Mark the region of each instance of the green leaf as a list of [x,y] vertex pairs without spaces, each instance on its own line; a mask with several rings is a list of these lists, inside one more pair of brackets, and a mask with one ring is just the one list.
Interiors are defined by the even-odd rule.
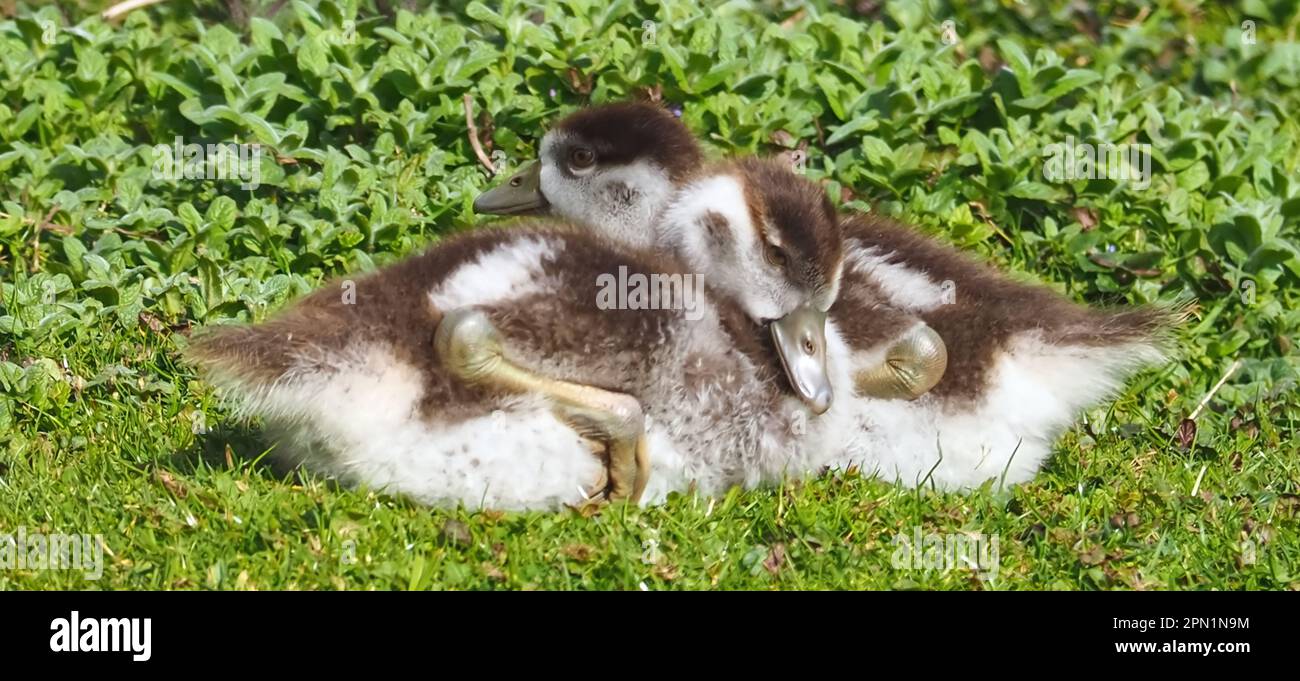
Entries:
[[238,209],[234,200],[227,196],[218,196],[209,207],[206,216],[206,221],[210,228],[224,233],[232,227],[238,214]]
[[159,71],[154,71],[149,74],[149,78],[169,87],[179,93],[182,97],[189,98],[193,98],[199,96],[199,91],[175,77],[167,73]]
[[298,68],[317,76],[323,76],[330,72],[330,66],[328,50],[319,36],[314,36],[303,39],[299,44],[296,55]]
[[828,145],[834,145],[850,136],[862,132],[866,132],[874,130],[880,126],[875,111],[870,113],[859,116],[836,128],[834,132],[827,138],[825,143]]
[[1030,60],[1018,42],[1009,38],[997,39],[998,50],[1020,85],[1022,92],[1027,93],[1031,92],[1032,78],[1032,68]]
[[1046,93],[1053,100],[1058,99],[1063,95],[1101,80],[1102,76],[1097,71],[1077,69],[1071,69],[1063,76],[1054,82]]
[[1178,186],[1186,190],[1191,191],[1197,190],[1208,182],[1210,178],[1210,172],[1208,167],[1204,161],[1199,161],[1178,174],[1177,179]]
[[249,26],[253,44],[258,47],[261,51],[268,52],[272,51],[272,44],[277,41],[283,42],[284,36],[275,23],[262,17],[255,17],[250,19]]
[[1043,201],[1058,201],[1063,200],[1069,196],[1068,192],[1061,188],[1033,181],[1024,180],[1007,189],[1007,194],[1020,198]]
[[465,9],[466,15],[475,20],[489,24],[504,32],[508,32],[508,23],[503,16],[495,12],[476,0],[467,5]]

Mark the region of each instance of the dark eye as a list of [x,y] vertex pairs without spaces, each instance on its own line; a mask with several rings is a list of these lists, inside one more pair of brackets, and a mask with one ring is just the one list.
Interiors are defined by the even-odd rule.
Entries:
[[770,264],[776,267],[782,268],[786,267],[788,260],[786,255],[779,247],[769,244],[765,247],[764,254],[765,260]]
[[591,149],[584,147],[575,147],[569,153],[569,162],[571,167],[575,169],[584,169],[592,166],[595,161],[595,154]]

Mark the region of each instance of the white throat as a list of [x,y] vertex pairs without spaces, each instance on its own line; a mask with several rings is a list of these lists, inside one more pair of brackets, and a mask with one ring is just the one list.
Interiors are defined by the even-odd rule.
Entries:
[[735,241],[734,246],[738,249],[751,249],[758,230],[751,223],[749,208],[746,202],[743,185],[737,178],[726,175],[717,175],[698,180],[682,187],[664,211],[660,225],[662,232],[659,236],[664,247],[671,247],[689,266],[699,269],[706,269],[716,249],[708,240],[713,238],[704,224],[711,213],[723,219],[728,226],[726,238]]
[[556,213],[565,218],[593,228],[608,238],[622,245],[644,249],[660,249],[664,247],[654,226],[674,196],[674,187],[666,171],[650,161],[641,160],[633,163],[602,170],[592,177],[572,178],[564,175],[562,171],[548,164],[542,168],[540,181],[542,190]]

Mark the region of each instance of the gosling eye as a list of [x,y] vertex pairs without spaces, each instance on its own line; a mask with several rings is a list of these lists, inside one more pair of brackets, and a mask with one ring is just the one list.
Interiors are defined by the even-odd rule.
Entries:
[[594,151],[586,147],[579,146],[571,149],[568,155],[568,161],[571,169],[575,171],[582,171],[590,169],[594,165],[596,160]]
[[784,269],[788,263],[788,259],[785,253],[778,247],[771,244],[767,244],[764,250],[764,259],[772,266]]

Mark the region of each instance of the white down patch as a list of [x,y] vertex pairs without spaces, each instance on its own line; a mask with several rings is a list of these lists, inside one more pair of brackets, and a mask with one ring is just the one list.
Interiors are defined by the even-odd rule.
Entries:
[[[605,236],[618,243],[635,248],[654,249],[662,247],[653,226],[662,209],[673,197],[673,185],[667,173],[657,165],[647,161],[637,161],[626,165],[603,169],[593,180],[599,183],[598,187],[602,200],[588,203],[577,220],[584,224],[601,226]],[[625,189],[635,192],[627,204],[615,199],[614,195]]]
[[752,223],[743,185],[738,178],[727,175],[715,175],[691,183],[682,189],[664,214],[665,234],[661,235],[665,243],[677,243],[682,245],[687,259],[696,262],[706,261],[709,257],[709,249],[704,240],[709,237],[698,223],[706,213],[717,213],[726,219],[732,236],[736,241],[735,250],[742,253],[751,252],[758,237],[758,230]]
[[443,419],[422,417],[419,406],[424,392],[420,373],[381,345],[368,345],[334,356],[335,363],[328,367],[306,365],[248,398],[247,409],[267,418],[269,429],[278,439],[276,457],[289,464],[303,464],[307,470],[380,491],[404,495],[428,505],[507,509],[555,509],[583,501],[585,489],[599,482],[605,466],[571,427],[558,420],[540,398],[523,396],[473,418]]
[[936,282],[925,273],[898,262],[891,262],[891,253],[885,253],[875,246],[863,248],[858,241],[849,241],[846,259],[847,265],[855,271],[874,280],[895,307],[914,312],[931,310],[945,304],[954,303],[955,291],[951,282],[945,283]]
[[553,240],[538,238],[525,238],[504,243],[498,247],[481,255],[475,261],[460,265],[429,293],[429,299],[438,310],[449,310],[469,306],[486,305],[506,300],[515,300],[541,290],[543,282],[542,269],[543,262],[557,253],[562,246]]
[[967,490],[991,480],[1010,485],[1032,480],[1050,455],[1055,441],[1073,423],[1081,412],[1110,397],[1134,371],[1162,360],[1162,354],[1151,345],[1135,343],[1117,347],[1055,346],[1043,342],[1036,334],[1024,334],[1013,340],[1011,346],[995,360],[985,398],[975,407],[950,409],[930,395],[911,402],[858,398],[859,424],[863,437],[837,466],[858,465],[867,473],[910,486],[933,484],[941,490]]

